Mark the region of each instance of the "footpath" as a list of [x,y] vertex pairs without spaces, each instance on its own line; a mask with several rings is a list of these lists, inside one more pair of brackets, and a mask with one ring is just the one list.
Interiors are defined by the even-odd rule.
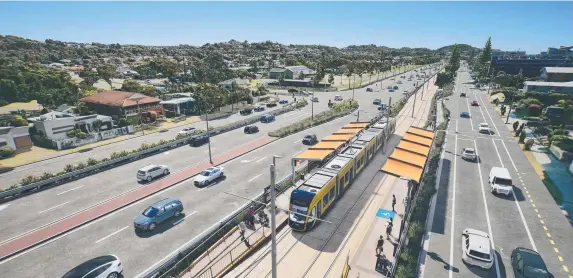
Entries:
[[[378,240],[383,236],[384,242],[381,254],[389,260],[390,264],[394,263],[394,250],[398,242],[404,210],[403,200],[407,192],[407,181],[394,176],[382,173],[380,169],[410,126],[423,127],[431,109],[430,102],[436,90],[436,86],[430,85],[422,96],[417,95],[416,106],[413,105],[414,97],[410,98],[396,119],[396,131],[387,142],[388,148],[379,152],[356,179],[344,196],[324,218],[332,223],[321,223],[310,232],[302,233],[293,232],[290,228],[286,227],[277,234],[277,259],[278,277],[339,277],[344,273],[353,277],[381,277],[380,273],[376,270],[379,266],[376,254]],[[272,268],[269,242],[243,262],[234,266],[224,277],[269,277]],[[276,200],[288,206],[288,195],[284,194]],[[387,234],[387,223],[392,217],[393,229]],[[394,196],[397,204],[392,206]],[[433,84],[434,78],[429,83]],[[414,109],[414,117],[411,116]]]

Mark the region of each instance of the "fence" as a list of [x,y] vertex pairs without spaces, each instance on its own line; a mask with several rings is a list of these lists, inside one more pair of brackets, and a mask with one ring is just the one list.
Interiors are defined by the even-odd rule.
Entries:
[[[113,159],[77,170],[26,185],[20,187],[15,189],[0,192],[0,199],[11,197],[15,197],[25,193],[28,194],[32,192],[36,192],[43,188],[58,185],[85,177],[86,176],[101,172],[120,165],[152,155],[165,150],[179,147],[188,144],[192,139],[204,134],[196,135],[173,141],[151,148],[132,153],[122,157]],[[211,137],[252,124],[260,120],[260,116],[254,116],[244,120],[233,123],[208,131]],[[292,111],[296,108],[296,103],[291,103],[282,108],[268,112],[268,114],[279,115]]]
[[[222,236],[226,231],[230,231],[236,227],[244,218],[248,214],[250,206],[254,206],[257,210],[262,207],[261,203],[268,203],[268,195],[271,191],[266,191],[253,198],[254,201],[248,202],[225,217],[220,222],[213,225],[184,245],[172,253],[173,255],[156,267],[152,268],[148,273],[143,276],[145,278],[153,278],[157,277],[164,278],[170,278],[179,277],[180,274],[190,270],[193,262],[209,249],[220,237],[216,237],[216,235]],[[281,194],[294,184],[291,181],[292,174],[289,174],[276,183],[277,195]],[[306,168],[306,164],[301,164],[299,168],[295,171],[295,176],[304,172]]]

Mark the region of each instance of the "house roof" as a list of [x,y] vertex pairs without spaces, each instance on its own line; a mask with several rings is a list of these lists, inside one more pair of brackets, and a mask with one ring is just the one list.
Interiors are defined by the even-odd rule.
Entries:
[[573,73],[573,67],[546,67],[544,68],[547,73],[569,73],[569,74]]
[[151,97],[138,93],[127,92],[121,91],[105,91],[103,92],[80,99],[81,102],[108,105],[108,106],[123,107],[135,106],[138,104],[158,103],[162,101],[157,98]]
[[280,73],[285,71],[288,69],[284,68],[273,68],[269,71],[272,72],[276,72]]
[[227,80],[218,83],[218,85],[232,85],[233,80],[234,81],[238,84],[236,85],[249,85],[249,84],[248,80],[244,79],[235,78]]

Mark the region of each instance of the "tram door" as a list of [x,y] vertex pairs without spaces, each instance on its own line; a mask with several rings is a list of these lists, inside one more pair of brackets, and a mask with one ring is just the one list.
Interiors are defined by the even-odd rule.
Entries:
[[352,183],[354,175],[354,167],[355,166],[351,167],[349,171],[350,175],[349,183]]
[[317,218],[320,218],[322,215],[322,209],[321,205],[322,201],[321,199],[319,202],[318,200],[317,207]]

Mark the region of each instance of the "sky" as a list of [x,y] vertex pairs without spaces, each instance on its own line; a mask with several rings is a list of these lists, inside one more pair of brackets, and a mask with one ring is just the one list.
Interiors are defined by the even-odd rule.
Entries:
[[0,2],[0,35],[14,35],[39,40],[51,39],[65,41],[155,45],[175,45],[182,44],[197,45],[234,40],[252,42],[269,40],[287,44],[320,44],[341,47],[350,45],[373,44],[391,47],[425,47],[434,49],[455,43],[463,43],[482,48],[491,35],[493,48],[505,50],[524,50],[530,53],[538,53],[550,47],[562,45],[573,45],[573,2],[310,2],[294,2]]

